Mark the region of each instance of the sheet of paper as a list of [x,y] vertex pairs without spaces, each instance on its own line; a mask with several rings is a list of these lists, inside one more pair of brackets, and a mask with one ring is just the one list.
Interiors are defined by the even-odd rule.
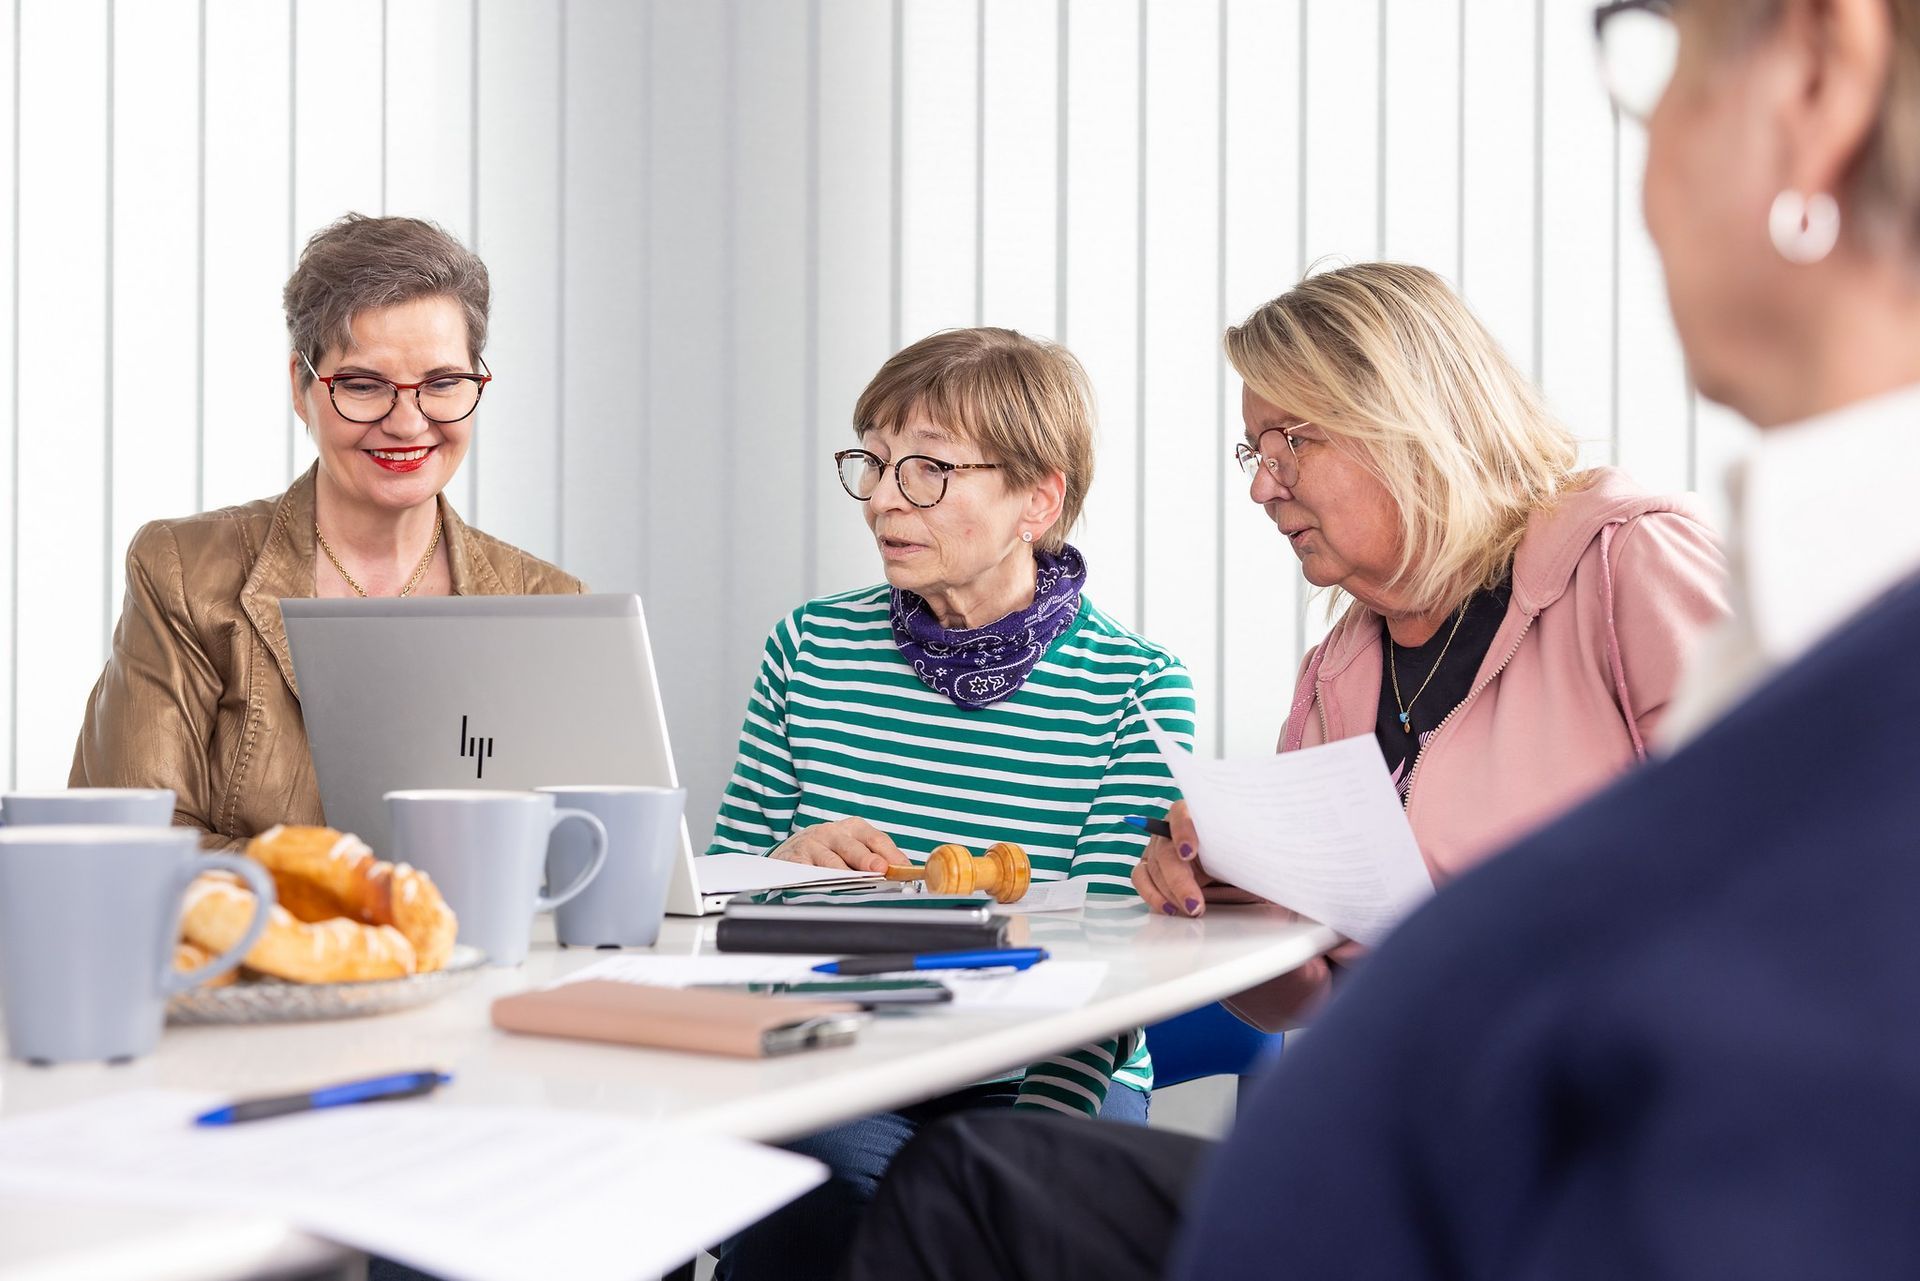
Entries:
[[746,854],[723,852],[694,858],[694,868],[699,891],[704,894],[738,893],[780,887],[825,884],[876,884],[880,879],[870,874],[851,870],[826,868]]
[[1197,759],[1146,717],[1149,731],[1187,802],[1210,873],[1330,927],[1346,937],[1371,946],[1382,940],[1405,914],[1432,893],[1432,882],[1375,740],[1369,735],[1271,756],[1214,761]]
[[824,1178],[824,1166],[784,1151],[612,1117],[569,1111],[465,1108],[447,1103],[403,1102],[325,1110],[231,1127],[196,1129],[189,1120],[224,1097],[147,1089],[0,1122],[0,1191],[46,1192],[114,1201],[258,1211],[292,1221],[304,1230],[458,1281],[511,1281],[544,1275],[593,1281],[657,1276],[808,1190]]
[[1015,915],[1075,910],[1084,906],[1087,898],[1087,880],[1069,878],[1053,881],[1032,883],[1023,897],[1011,903],[994,904],[992,911],[1000,915]]
[[[795,981],[831,981],[832,976],[814,973],[811,967],[836,957],[730,953],[685,956],[620,955],[607,958],[565,977],[560,983],[599,979],[672,987],[712,984]],[[986,970],[921,971],[918,976],[944,981],[954,992],[953,1008],[1070,1009],[1085,1005],[1099,989],[1109,967],[1103,962],[1046,960],[1022,971]],[[913,1007],[916,1015],[934,1012],[943,1006]]]

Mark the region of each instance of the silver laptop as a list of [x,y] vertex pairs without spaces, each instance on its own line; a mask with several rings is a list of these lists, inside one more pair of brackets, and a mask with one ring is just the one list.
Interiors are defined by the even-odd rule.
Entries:
[[[493,788],[515,790],[555,784],[679,786],[640,599],[633,595],[282,599],[282,607],[324,813],[330,826],[358,834],[379,852],[389,848],[385,792],[410,788]],[[719,910],[735,894],[774,885],[825,881],[824,871],[740,854],[703,859],[699,878],[685,821],[665,910],[676,915],[702,915]]]

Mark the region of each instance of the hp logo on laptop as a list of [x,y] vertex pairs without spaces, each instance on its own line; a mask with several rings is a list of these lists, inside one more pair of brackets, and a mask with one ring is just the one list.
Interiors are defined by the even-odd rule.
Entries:
[[491,736],[483,738],[468,735],[468,717],[463,715],[460,736],[461,745],[460,754],[463,758],[474,757],[476,764],[476,779],[482,779],[484,775],[484,761],[492,757],[494,740]]

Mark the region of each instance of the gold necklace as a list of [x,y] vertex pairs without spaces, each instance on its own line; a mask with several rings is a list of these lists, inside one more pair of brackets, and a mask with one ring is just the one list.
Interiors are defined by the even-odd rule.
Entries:
[[[433,533],[425,553],[405,587],[398,593],[399,597],[408,597],[418,585],[432,561],[441,537],[442,523],[437,516]],[[315,537],[323,552],[343,579],[359,597],[366,598],[369,594],[347,570],[323,536],[316,521],[314,528]]]
[[1399,711],[1398,718],[1404,733],[1411,734],[1410,719],[1411,708],[1434,677],[1464,619],[1468,603],[1463,603],[1443,648],[1426,677],[1412,699],[1402,702],[1397,677],[1397,665],[1394,646],[1390,631],[1388,635],[1389,657],[1388,664],[1393,693]]

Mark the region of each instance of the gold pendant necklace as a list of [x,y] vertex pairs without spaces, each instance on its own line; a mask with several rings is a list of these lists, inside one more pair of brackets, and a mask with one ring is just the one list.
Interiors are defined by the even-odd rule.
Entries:
[[1456,620],[1440,653],[1426,677],[1412,699],[1402,702],[1397,677],[1397,664],[1394,645],[1390,630],[1388,636],[1389,657],[1388,664],[1393,694],[1399,711],[1398,717],[1403,733],[1411,735],[1410,718],[1411,708],[1434,677],[1464,619],[1470,599],[1460,607]]
[[[426,551],[405,587],[398,593],[399,597],[408,597],[421,581],[429,566],[437,549],[441,537],[442,525],[440,518],[436,517],[433,533]],[[322,534],[316,521],[314,531],[318,545],[344,581],[359,597],[366,598],[369,594],[347,570]]]

